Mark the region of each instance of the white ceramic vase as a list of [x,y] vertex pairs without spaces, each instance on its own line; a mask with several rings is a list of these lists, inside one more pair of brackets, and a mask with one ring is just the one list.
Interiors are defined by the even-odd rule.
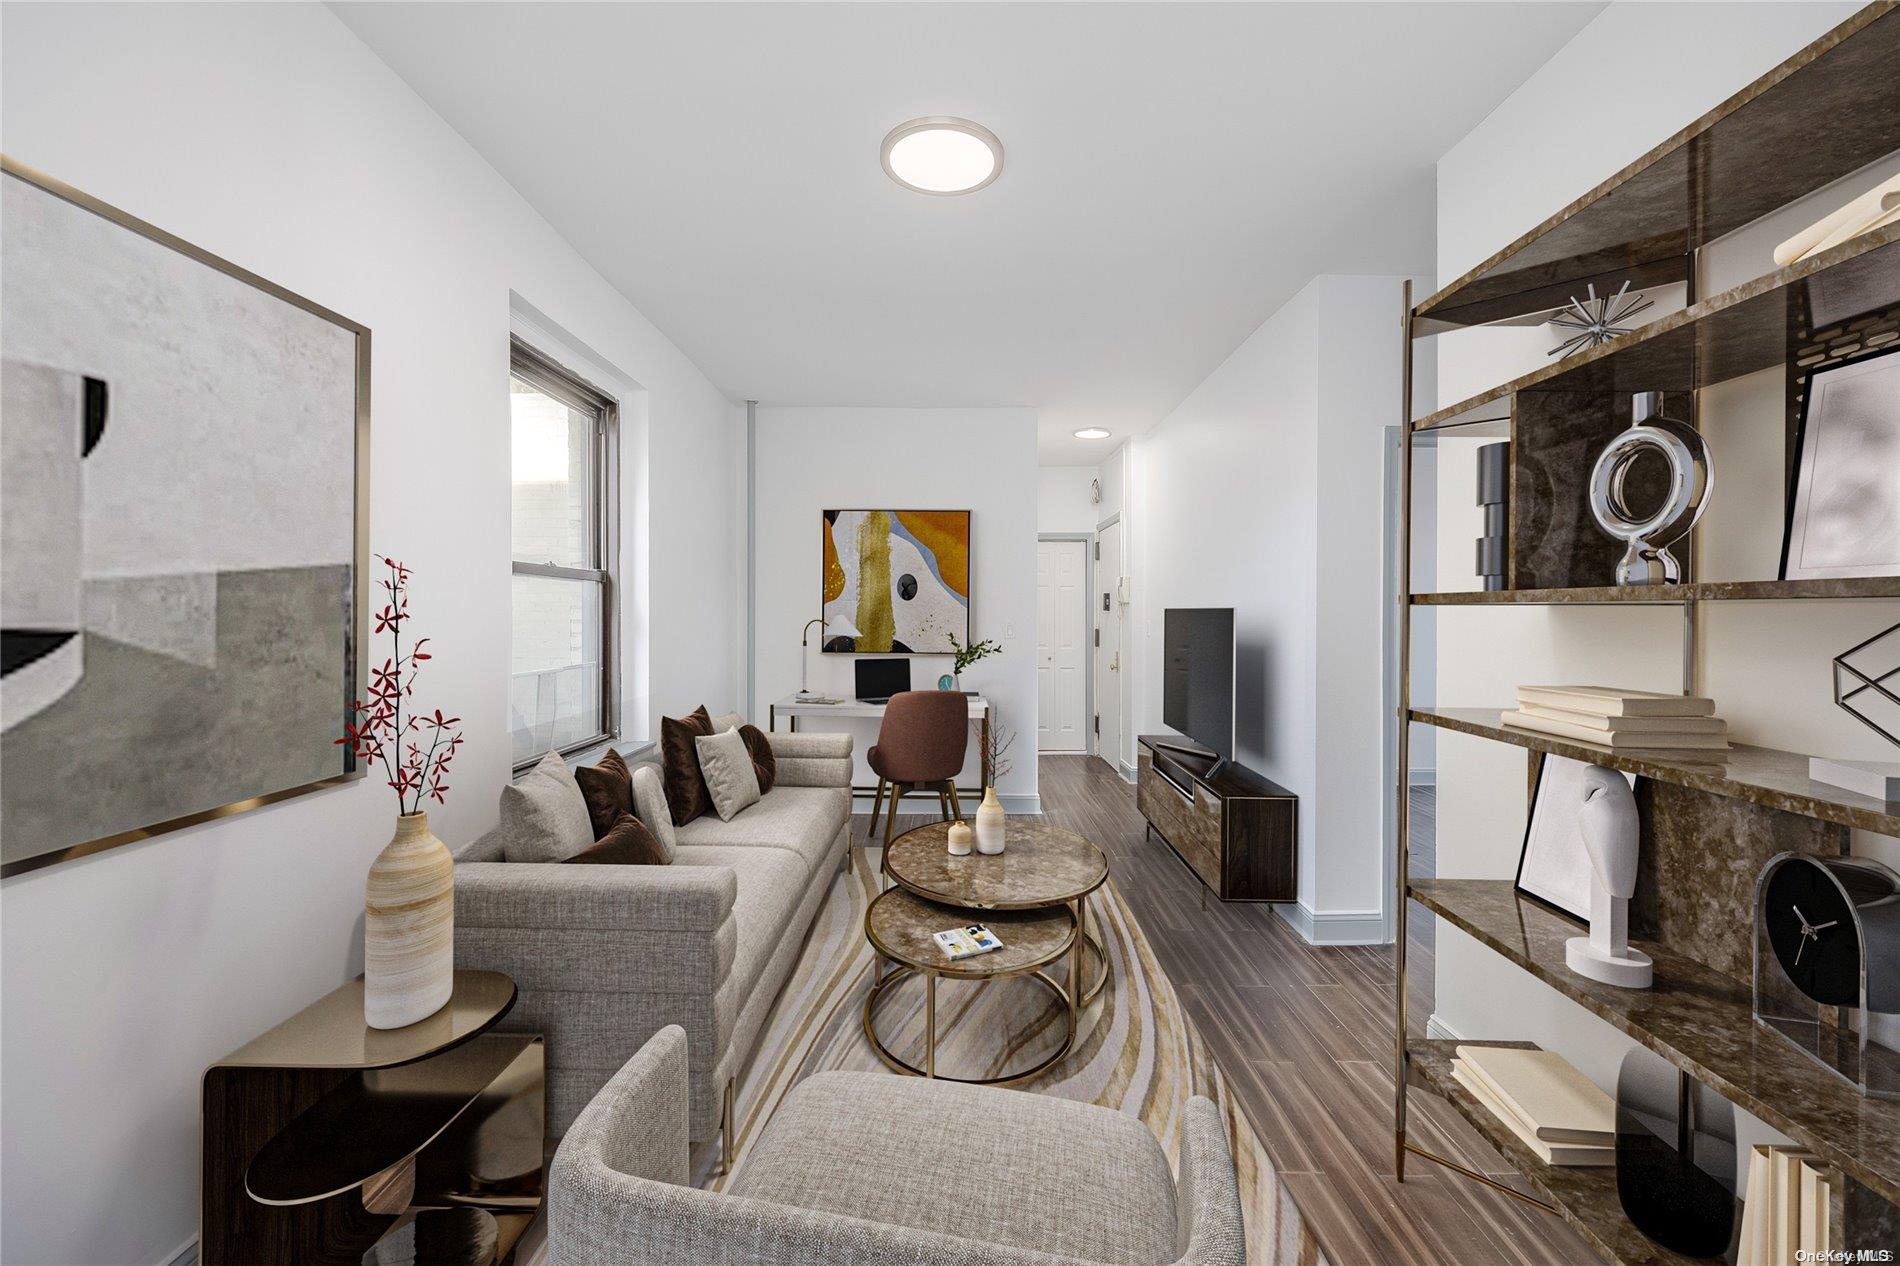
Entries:
[[1005,813],[997,798],[996,788],[991,786],[985,789],[984,797],[975,815],[976,848],[979,853],[987,855],[1002,854],[1005,849]]
[[950,824],[947,830],[947,850],[950,856],[968,856],[972,850],[972,830],[968,823],[957,821]]
[[447,1004],[453,988],[453,859],[447,847],[430,832],[426,812],[399,816],[393,839],[371,864],[366,887],[364,1008],[366,1024],[375,1029],[402,1028],[430,1016]]

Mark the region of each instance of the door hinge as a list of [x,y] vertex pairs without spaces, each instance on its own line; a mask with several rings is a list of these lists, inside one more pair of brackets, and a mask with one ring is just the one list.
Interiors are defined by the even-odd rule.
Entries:
[[1101,630],[1098,628],[1093,631],[1093,643],[1094,647],[1099,649],[1101,644],[1100,637]]
[[1093,557],[1095,561],[1100,561],[1101,555],[1101,551],[1099,538],[1093,544]]
[[1093,719],[1093,730],[1095,735],[1099,737],[1100,733],[1100,717],[1097,713]]

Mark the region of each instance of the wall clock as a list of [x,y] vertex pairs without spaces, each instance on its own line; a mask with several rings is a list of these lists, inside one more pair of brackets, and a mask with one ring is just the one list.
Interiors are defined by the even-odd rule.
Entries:
[[1870,1015],[1900,1012],[1900,875],[1874,859],[1783,853],[1768,861],[1757,882],[1754,1005],[1756,1021],[1775,1031],[1866,1094],[1900,1098],[1900,1056],[1868,1041]]

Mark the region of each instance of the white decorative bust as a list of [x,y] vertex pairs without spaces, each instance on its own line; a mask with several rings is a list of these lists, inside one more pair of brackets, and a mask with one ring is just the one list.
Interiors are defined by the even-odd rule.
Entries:
[[1641,825],[1632,788],[1621,772],[1593,765],[1580,778],[1581,802],[1578,807],[1581,832],[1592,867],[1590,936],[1566,941],[1566,961],[1571,970],[1591,979],[1624,988],[1646,988],[1652,984],[1653,966],[1650,956],[1628,947],[1628,905],[1636,887]]

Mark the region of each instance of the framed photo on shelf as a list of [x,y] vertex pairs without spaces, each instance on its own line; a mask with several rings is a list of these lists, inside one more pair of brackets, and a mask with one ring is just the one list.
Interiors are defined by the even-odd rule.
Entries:
[[[1515,890],[1582,922],[1588,923],[1592,880],[1591,865],[1581,831],[1582,777],[1591,764],[1559,755],[1546,755],[1540,767],[1515,883]],[[1636,775],[1624,774],[1633,787]]]
[[1810,377],[1799,430],[1780,572],[1781,580],[1900,576],[1900,353],[1898,348],[1817,371]]

